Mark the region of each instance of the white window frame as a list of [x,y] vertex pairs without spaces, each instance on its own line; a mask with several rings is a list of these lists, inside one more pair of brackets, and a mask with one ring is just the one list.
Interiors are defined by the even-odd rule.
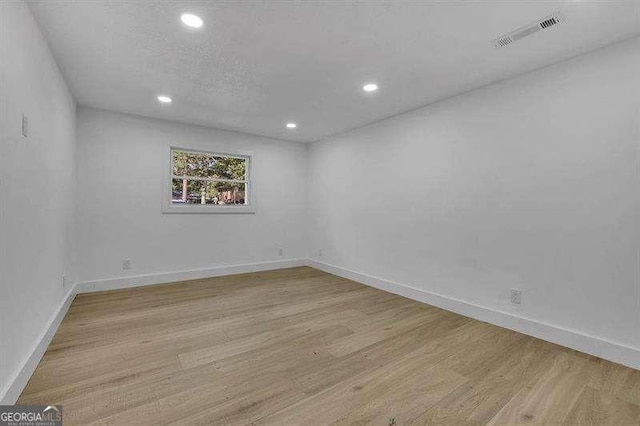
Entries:
[[[168,155],[167,160],[164,165],[164,181],[162,186],[163,190],[162,205],[162,212],[170,214],[176,213],[189,214],[256,214],[255,192],[251,180],[251,174],[253,159],[251,153],[237,153],[231,154],[222,152],[172,146],[168,149]],[[172,204],[172,193],[173,189],[172,182],[174,178],[182,179],[182,176],[175,176],[173,173],[173,151],[181,151],[206,154],[223,157],[227,157],[240,158],[246,160],[246,169],[245,180],[245,200],[246,204],[242,205],[232,204],[227,205],[211,204]],[[219,181],[226,181],[222,179],[193,178],[194,177],[185,177],[190,180]]]

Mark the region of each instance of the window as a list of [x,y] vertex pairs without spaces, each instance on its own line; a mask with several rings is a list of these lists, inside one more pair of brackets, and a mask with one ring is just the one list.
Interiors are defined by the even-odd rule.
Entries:
[[249,176],[251,160],[250,156],[225,154],[177,148],[170,148],[170,180],[164,209],[165,213],[255,213],[254,204],[252,201]]

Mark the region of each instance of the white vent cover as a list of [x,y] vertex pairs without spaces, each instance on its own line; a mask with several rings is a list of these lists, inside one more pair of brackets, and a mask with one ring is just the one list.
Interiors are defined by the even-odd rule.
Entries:
[[492,40],[492,44],[497,48],[501,48],[528,36],[543,30],[546,30],[564,22],[564,18],[558,11],[552,15],[548,16],[537,22],[518,29],[512,32]]

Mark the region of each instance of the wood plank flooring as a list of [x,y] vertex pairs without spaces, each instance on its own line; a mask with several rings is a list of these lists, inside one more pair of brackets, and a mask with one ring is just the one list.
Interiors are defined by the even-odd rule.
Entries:
[[18,403],[22,404],[63,404],[65,424],[287,424],[368,423],[386,425],[443,423],[448,424],[640,424],[640,372],[575,351],[352,282],[306,267],[106,292],[78,295]]

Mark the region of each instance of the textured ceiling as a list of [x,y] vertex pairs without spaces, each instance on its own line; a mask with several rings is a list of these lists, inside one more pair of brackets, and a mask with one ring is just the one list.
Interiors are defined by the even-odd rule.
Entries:
[[[40,0],[28,2],[76,98],[82,105],[305,142],[322,139],[450,96],[559,61],[640,33],[640,0],[524,1],[285,1],[175,1]],[[502,49],[495,49],[489,40],[557,11],[563,12],[567,22]],[[206,24],[200,31],[186,30],[178,17],[185,10],[200,15]],[[359,90],[363,82],[375,81],[381,86],[378,94],[366,96]],[[171,105],[159,105],[155,97],[162,92],[174,98]],[[294,132],[284,128],[286,121],[296,121],[299,126]]]

